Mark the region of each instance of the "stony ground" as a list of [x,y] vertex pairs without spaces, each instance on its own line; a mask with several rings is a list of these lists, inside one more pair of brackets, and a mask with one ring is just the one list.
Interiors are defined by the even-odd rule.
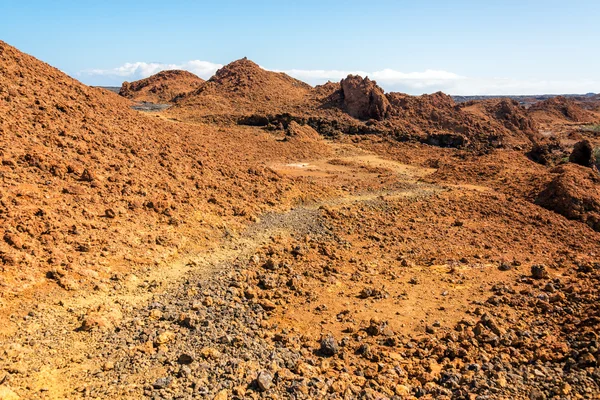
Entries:
[[420,182],[432,171],[358,153],[351,163],[347,145],[333,161],[274,166],[281,173],[327,181],[337,174],[372,180],[374,172],[387,182],[387,190],[353,192],[322,202],[313,202],[282,213],[266,213],[240,233],[232,232],[212,249],[191,255],[167,267],[161,275],[151,270],[115,275],[97,286],[93,293],[63,297],[55,303],[41,303],[14,315],[15,332],[1,343],[2,385],[26,398],[188,398],[227,399],[260,398],[376,398],[598,398],[599,383],[597,329],[600,319],[597,288],[600,265],[592,261],[598,251],[598,234],[581,224],[565,220],[520,199],[507,210],[505,195],[488,188]]
[[562,99],[543,103],[539,122],[515,102],[503,100],[458,105],[443,93],[416,97],[385,92],[372,81],[356,76],[315,88],[242,59],[220,69],[214,78],[166,110],[148,104],[131,111],[133,103],[107,91],[87,87],[0,40],[0,400],[100,398],[311,399],[596,399],[600,398],[599,346],[600,200],[597,148],[596,109]]

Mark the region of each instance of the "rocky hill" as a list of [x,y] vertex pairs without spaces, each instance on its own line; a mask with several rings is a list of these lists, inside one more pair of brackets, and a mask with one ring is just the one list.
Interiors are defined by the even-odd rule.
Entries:
[[[271,181],[273,173],[256,166],[266,150],[284,156],[298,153],[293,142],[270,151],[275,139],[259,137],[247,143],[240,142],[236,131],[222,138],[215,128],[181,125],[149,117],[130,109],[131,101],[102,89],[87,87],[56,69],[0,41],[0,173],[2,180],[0,194],[0,284],[3,295],[29,288],[48,279],[57,280],[63,287],[74,288],[118,270],[126,258],[137,263],[150,264],[186,248],[186,243],[215,234],[216,228],[201,222],[210,215],[240,221],[246,220],[264,204],[264,195],[275,205],[292,193],[284,190],[274,197],[264,185],[275,188],[278,184]],[[201,210],[204,217],[189,219]],[[229,155],[229,148],[240,148]],[[259,188],[257,193],[238,203]]]
[[132,100],[156,103],[167,103],[172,102],[174,98],[184,95],[195,90],[203,84],[204,80],[189,72],[181,70],[167,70],[158,73],[147,78],[132,82],[124,82],[121,87],[119,94],[122,96]]
[[573,123],[592,123],[600,121],[600,116],[590,111],[585,109],[575,100],[561,96],[557,96],[534,104],[529,109],[529,113],[534,120],[542,124]]
[[295,109],[304,102],[312,87],[283,73],[268,71],[244,57],[227,65],[220,69],[206,83],[196,90],[178,98],[175,105],[170,113],[181,116],[199,116],[214,115],[241,116],[256,113],[279,113]]
[[243,59],[227,65],[198,90],[180,98],[168,114],[181,119],[192,119],[204,121],[221,121],[226,120],[252,126],[263,126],[269,129],[286,129],[290,121],[309,126],[325,136],[334,136],[342,134],[375,134],[447,147],[473,148],[529,146],[535,130],[533,123],[524,114],[524,110],[514,102],[495,103],[483,113],[472,112],[465,106],[456,104],[451,97],[441,93],[430,95],[414,96],[398,93],[386,93],[371,79],[351,75],[337,83],[329,83],[313,88],[284,74],[266,71],[251,61]]

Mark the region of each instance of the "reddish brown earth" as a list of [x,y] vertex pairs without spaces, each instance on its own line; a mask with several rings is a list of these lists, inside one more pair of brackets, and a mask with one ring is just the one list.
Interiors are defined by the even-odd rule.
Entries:
[[416,97],[398,93],[385,94],[375,81],[350,75],[339,83],[330,83],[313,88],[284,74],[264,70],[250,60],[241,59],[226,66],[198,90],[178,99],[175,106],[166,113],[175,119],[225,123],[231,122],[254,126],[285,127],[292,119],[303,125],[308,124],[324,136],[370,133],[395,137],[400,140],[418,141],[436,146],[481,149],[499,147],[529,147],[538,139],[536,125],[526,114],[526,110],[512,101],[502,101],[485,106],[484,112],[474,112],[466,106],[455,104],[451,97],[441,93]]
[[119,93],[122,96],[135,101],[140,101],[156,103],[169,103],[179,96],[183,96],[188,93],[195,90],[203,84],[204,80],[189,72],[181,70],[167,70],[158,73],[147,78],[132,82],[124,82]]
[[578,103],[574,100],[559,96],[533,104],[529,109],[529,113],[534,119],[540,123],[545,124],[572,123],[592,123],[600,121],[599,115],[585,109]]
[[[0,41],[0,343],[0,399],[125,398],[292,399],[500,399],[599,398],[600,260],[598,173],[592,163],[568,164],[568,147],[585,137],[593,154],[598,144],[593,126],[586,119],[571,127],[578,136],[562,133],[550,136],[531,113],[510,100],[458,103],[442,93],[419,96],[383,92],[374,81],[355,77],[313,88],[286,75],[264,70],[246,58],[229,64],[199,88],[183,96],[166,112],[144,113],[131,110],[131,100],[85,85]],[[532,161],[531,150],[553,139],[567,158],[547,158],[560,167]],[[164,88],[180,79],[167,75]]]
[[582,221],[596,231],[600,231],[600,177],[597,170],[573,164],[566,164],[551,171],[557,175],[537,197],[536,203],[546,208],[554,211],[570,219]]
[[[289,186],[272,171],[264,167],[263,159],[293,159],[304,152],[319,154],[318,143],[311,148],[293,141],[280,143],[273,137],[257,130],[243,127],[224,135],[216,127],[199,125],[182,125],[129,110],[130,101],[101,90],[87,87],[56,70],[2,43],[1,49],[2,69],[0,136],[3,184],[1,196],[2,220],[0,251],[3,267],[0,283],[4,288],[3,295],[28,289],[45,280],[49,272],[62,286],[75,288],[89,277],[106,276],[124,263],[154,264],[165,257],[205,241],[223,229],[212,225],[212,218],[227,220],[236,227],[260,213],[265,203],[290,204],[312,193],[296,185]],[[263,188],[261,182],[268,182],[269,189]],[[325,193],[321,187],[315,193]]]
[[198,89],[181,98],[168,114],[180,117],[184,116],[189,119],[201,116],[214,115],[232,117],[254,113],[283,112],[293,109],[304,102],[304,98],[311,89],[309,85],[290,77],[286,74],[266,71],[253,62],[245,58],[233,62],[217,71],[215,75]]

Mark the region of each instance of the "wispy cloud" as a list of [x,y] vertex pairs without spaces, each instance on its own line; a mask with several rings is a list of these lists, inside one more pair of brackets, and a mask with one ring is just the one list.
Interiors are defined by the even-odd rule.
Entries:
[[[573,79],[563,80],[523,80],[507,78],[486,78],[462,76],[456,73],[442,70],[430,69],[414,72],[404,72],[387,68],[375,71],[329,70],[307,70],[301,69],[279,70],[272,70],[278,72],[282,72],[313,85],[321,84],[330,81],[338,81],[350,74],[367,76],[375,80],[387,91],[396,91],[414,94],[430,93],[437,91],[443,91],[450,94],[463,95],[475,95],[494,94],[498,95],[521,94],[548,94],[600,92],[600,80],[577,80]],[[189,71],[205,79],[209,78],[223,65],[206,61],[193,60],[180,64],[154,63],[141,62],[129,63],[111,69],[92,69],[79,72],[76,76],[88,83],[98,85],[120,85],[124,79],[130,81],[144,78],[163,70],[172,69],[181,69]]]
[[132,81],[145,78],[161,71],[175,69],[186,70],[195,74],[204,79],[210,78],[223,65],[206,61],[196,60],[192,60],[181,64],[153,63],[142,62],[126,63],[121,66],[109,69],[90,69],[81,71],[75,75],[81,79],[105,82],[104,84],[109,85],[121,84],[123,80],[127,80]]

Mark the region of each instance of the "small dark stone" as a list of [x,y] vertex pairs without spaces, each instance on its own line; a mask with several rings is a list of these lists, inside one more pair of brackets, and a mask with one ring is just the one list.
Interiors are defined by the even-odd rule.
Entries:
[[275,270],[279,268],[279,263],[274,260],[271,258],[267,260],[263,266],[265,269],[270,270]]
[[534,279],[543,279],[548,277],[548,273],[544,265],[532,265],[531,268],[531,274]]
[[85,169],[80,176],[80,180],[83,181],[88,182],[92,182],[94,179],[94,175],[87,169]]
[[321,354],[325,356],[332,356],[338,353],[339,349],[338,345],[334,337],[330,335],[329,335],[322,339],[320,347]]
[[508,271],[512,269],[514,267],[511,264],[504,262],[500,264],[498,268],[501,271]]
[[153,384],[153,388],[156,389],[160,390],[165,388],[167,387],[171,384],[172,380],[172,378],[170,377],[165,377],[161,378],[158,378]]
[[556,292],[556,289],[553,284],[549,282],[544,288],[544,291],[552,293]]
[[188,354],[181,354],[178,358],[177,362],[180,364],[190,364],[194,361],[193,357]]

